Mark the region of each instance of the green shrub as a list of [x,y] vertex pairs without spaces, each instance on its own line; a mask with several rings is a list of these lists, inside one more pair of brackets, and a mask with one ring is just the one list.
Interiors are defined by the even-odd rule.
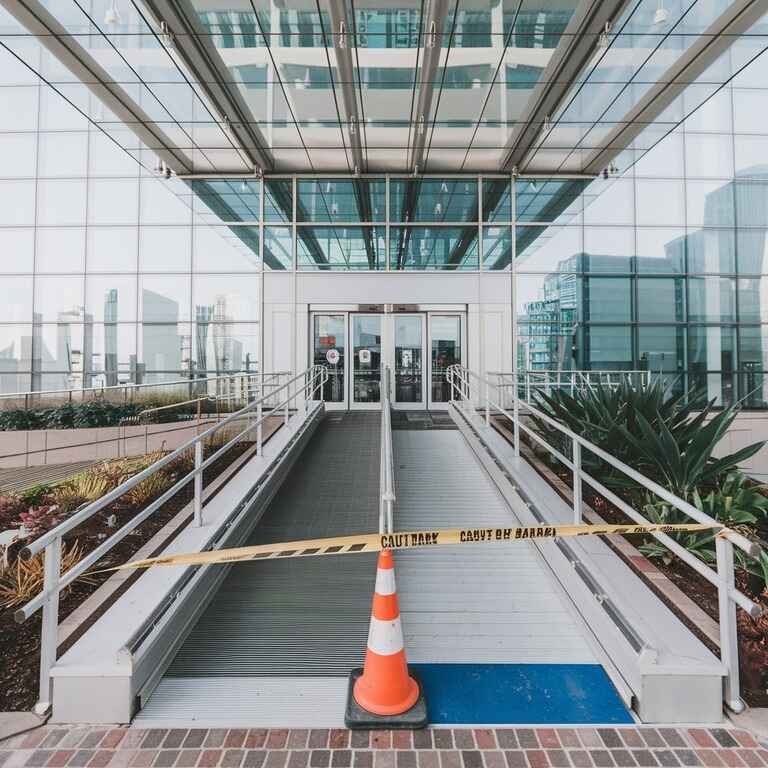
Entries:
[[53,489],[53,485],[44,483],[32,486],[22,491],[19,495],[22,500],[27,507],[42,504],[48,497],[51,493]]
[[[746,476],[739,472],[730,472],[719,486],[702,497],[695,489],[689,499],[701,512],[710,516],[727,527],[741,529],[747,535],[751,534],[750,526],[764,524],[768,515],[768,499],[759,492],[763,486],[751,484]],[[711,564],[715,562],[715,531],[668,534],[682,546],[705,562]],[[735,548],[737,567],[747,575],[750,588],[756,595],[765,590],[768,579],[768,556],[764,553],[758,562]],[[652,523],[671,524],[690,521],[687,516],[664,501],[647,493],[643,512]],[[669,550],[653,538],[649,536],[639,548],[641,552],[651,559],[659,559],[668,564],[673,557]]]
[[21,409],[14,409],[12,410],[0,411],[0,431],[29,430],[44,428],[45,421],[40,412],[36,411]]
[[18,409],[0,412],[0,430],[64,429],[106,427],[120,425],[124,419],[137,415],[142,408],[134,404],[115,404],[101,400],[94,400],[83,403],[67,404],[52,408],[33,410]]
[[[612,389],[601,385],[576,391],[573,396],[561,390],[548,394],[538,391],[535,396],[540,409],[577,434],[683,498],[696,489],[702,492],[715,486],[731,471],[762,448],[765,443],[759,442],[717,460],[711,453],[730,427],[739,410],[733,406],[718,412],[714,410],[714,400],[708,402],[702,390],[696,387],[672,397],[658,378],[652,383],[636,387],[627,381]],[[616,470],[587,449],[582,454],[583,465],[588,472],[598,475],[608,485],[633,492],[638,488],[637,483]],[[540,418],[532,417],[533,424],[543,436],[568,456],[570,452],[570,441]]]

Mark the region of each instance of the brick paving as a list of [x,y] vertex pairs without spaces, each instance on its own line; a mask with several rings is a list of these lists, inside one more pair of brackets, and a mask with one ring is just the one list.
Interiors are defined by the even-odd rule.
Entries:
[[390,731],[352,732],[342,729],[155,729],[45,726],[0,742],[0,768],[232,768],[679,768],[768,768],[768,743],[759,741],[746,731],[724,728],[676,728],[666,727],[575,728],[429,729],[422,731]]

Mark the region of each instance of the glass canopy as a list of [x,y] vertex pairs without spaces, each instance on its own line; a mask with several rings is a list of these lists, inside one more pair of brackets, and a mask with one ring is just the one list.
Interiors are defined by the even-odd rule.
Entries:
[[[465,0],[424,4],[406,0],[376,5],[368,0],[43,0],[28,0],[27,5],[43,7],[56,21],[42,37],[67,39],[70,53],[97,64],[84,79],[56,60],[55,45],[35,61],[28,61],[28,32],[3,11],[0,16],[0,42],[74,103],[105,132],[139,160],[143,149],[156,150],[171,147],[187,159],[185,173],[250,173],[259,168],[271,173],[487,173],[510,172],[507,162],[524,126],[542,127],[518,169],[544,175],[579,173],[656,84],[668,82],[676,63],[708,34],[715,39],[718,20],[739,0],[635,0],[615,7],[624,9],[602,33],[580,27],[590,3],[585,0]],[[88,83],[109,81],[110,92],[138,107],[131,118],[117,117],[87,91]],[[561,82],[562,64],[579,45],[582,57]],[[550,115],[536,111],[546,90],[557,95]],[[139,125],[152,128],[151,138],[140,139],[127,130]],[[726,74],[711,70],[710,94],[725,81]],[[161,25],[162,11],[174,15],[167,28]]]

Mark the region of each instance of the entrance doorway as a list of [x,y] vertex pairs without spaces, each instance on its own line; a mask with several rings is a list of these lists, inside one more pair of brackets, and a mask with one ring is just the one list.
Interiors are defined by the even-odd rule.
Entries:
[[404,313],[346,312],[311,312],[312,363],[327,366],[329,376],[323,392],[328,409],[380,409],[384,371],[388,366],[390,374],[389,389],[393,407],[399,409],[445,409],[451,397],[446,374],[449,366],[463,363],[465,354],[466,312],[430,311]]

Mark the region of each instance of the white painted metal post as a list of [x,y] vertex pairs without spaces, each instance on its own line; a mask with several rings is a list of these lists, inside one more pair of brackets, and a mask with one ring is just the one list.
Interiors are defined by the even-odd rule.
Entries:
[[520,421],[519,398],[519,383],[515,376],[515,384],[513,392],[514,397],[513,404],[513,421],[514,443],[514,450],[516,459],[520,457],[520,440],[521,432],[519,423]]
[[733,545],[726,538],[719,536],[715,538],[716,548],[717,570],[719,580],[718,593],[720,645],[720,656],[727,673],[724,682],[724,702],[729,709],[736,713],[742,712],[746,706],[740,697],[739,666],[739,655],[736,616],[736,605],[729,595],[735,588]]
[[581,446],[579,441],[574,438],[572,455],[573,465],[573,500],[574,524],[579,525],[583,522],[582,517],[582,491],[581,468]]
[[44,551],[44,577],[43,590],[48,595],[42,609],[42,622],[40,658],[39,698],[34,710],[39,714],[44,714],[49,710],[52,700],[52,689],[51,670],[55,663],[57,655],[58,637],[59,592],[58,587],[61,569],[61,554],[62,542],[61,537],[57,536],[46,547]]
[[260,400],[257,406],[257,421],[256,456],[262,456],[263,452],[263,405],[260,398]]
[[198,527],[202,525],[202,500],[203,476],[200,468],[203,462],[203,440],[198,440],[195,444],[194,460],[196,473],[194,479],[194,525]]

